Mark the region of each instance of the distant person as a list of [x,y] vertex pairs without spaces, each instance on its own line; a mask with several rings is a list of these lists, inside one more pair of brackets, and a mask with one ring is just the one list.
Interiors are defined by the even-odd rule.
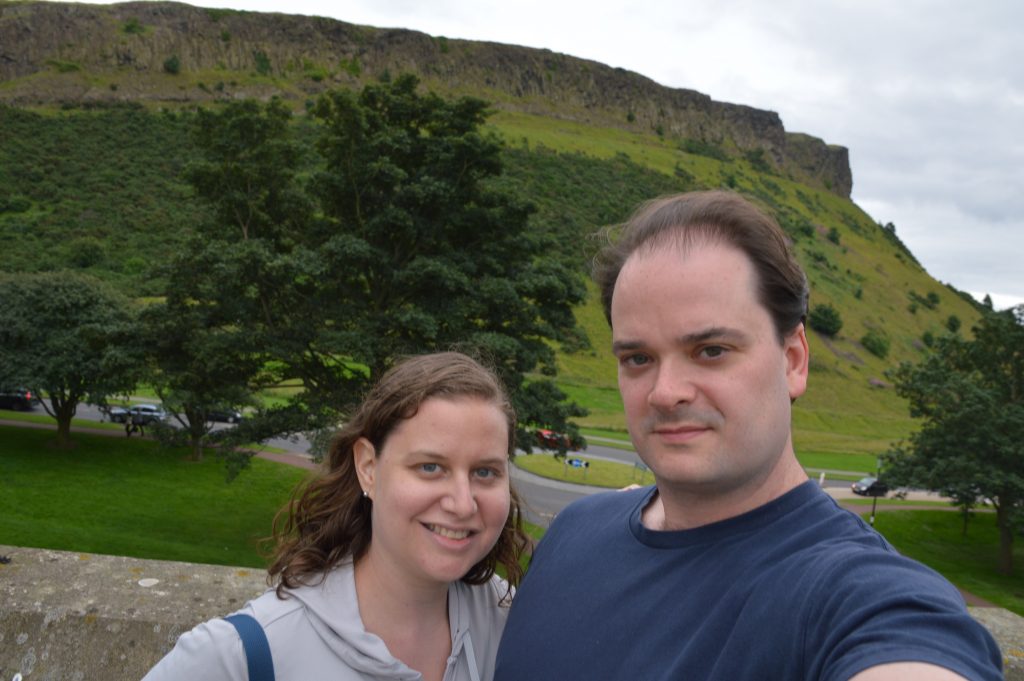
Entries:
[[496,681],[597,680],[748,680],[1001,679],[1001,654],[988,632],[971,618],[958,591],[934,571],[902,556],[858,517],[844,510],[808,478],[793,453],[790,406],[807,388],[809,354],[804,325],[809,296],[806,278],[775,221],[736,194],[716,191],[678,195],[647,203],[628,221],[619,239],[599,256],[595,273],[611,332],[627,425],[639,456],[655,475],[654,487],[589,496],[569,506],[557,517],[539,545],[512,608],[497,660]]
[[145,415],[139,412],[134,412],[129,414],[129,418],[128,420],[131,424],[131,428],[128,432],[128,436],[130,437],[131,433],[136,432],[143,436],[145,435],[146,418]]
[[[509,464],[517,419],[495,374],[460,353],[442,353],[410,358],[386,373],[334,439],[322,472],[300,489],[275,521],[276,552],[268,576],[276,586],[238,611],[254,618],[268,641],[277,681],[348,681],[358,679],[489,681],[512,588],[523,574],[518,562],[527,540],[521,529],[518,501],[510,487]],[[247,680],[247,657],[234,626],[222,618],[199,625],[179,639],[174,649],[145,676],[146,681]],[[509,584],[494,574],[497,565],[504,567]]]

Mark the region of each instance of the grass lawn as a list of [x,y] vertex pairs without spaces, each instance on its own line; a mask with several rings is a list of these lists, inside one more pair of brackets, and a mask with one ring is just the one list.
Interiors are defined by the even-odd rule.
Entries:
[[77,446],[69,451],[53,448],[53,432],[7,426],[0,429],[0,542],[14,545],[193,562],[258,567],[266,566],[257,549],[257,542],[270,534],[272,518],[305,474],[302,469],[258,459],[233,482],[226,484],[222,460],[212,456],[202,463],[188,462],[184,450],[164,449],[154,442],[81,434],[72,435]]
[[612,488],[621,488],[631,484],[653,484],[653,475],[648,470],[643,472],[631,465],[593,459],[589,459],[585,456],[570,456],[566,458],[579,458],[590,463],[589,468],[575,468],[567,465],[552,455],[539,453],[530,455],[518,455],[515,460],[515,465],[522,469],[543,477],[573,483]]
[[[56,430],[56,420],[40,408],[29,412],[0,410],[0,419],[11,421],[16,421],[45,424],[53,427],[54,431]],[[92,428],[110,430],[123,430],[124,426],[121,424],[106,422],[101,423],[97,421],[78,418],[72,418],[72,427],[77,427]]]
[[943,511],[880,511],[876,516],[875,526],[900,552],[933,568],[959,587],[1020,615],[1024,615],[1024,546],[1019,540],[1014,543],[1015,576],[1002,576],[997,571],[999,542],[995,513],[975,513],[970,520],[966,537],[962,535],[962,514]]

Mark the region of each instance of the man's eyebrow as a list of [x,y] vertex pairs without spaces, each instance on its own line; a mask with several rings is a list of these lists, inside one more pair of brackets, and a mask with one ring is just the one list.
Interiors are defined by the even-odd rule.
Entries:
[[[740,341],[747,338],[747,334],[737,329],[726,327],[711,327],[706,329],[681,336],[676,339],[678,345],[693,345],[713,340]],[[612,354],[641,349],[647,346],[643,341],[628,339],[617,340],[612,343]]]
[[713,327],[697,332],[683,335],[677,339],[680,344],[690,345],[709,341],[710,340],[729,340],[738,341],[746,338],[747,334],[737,329],[726,327]]

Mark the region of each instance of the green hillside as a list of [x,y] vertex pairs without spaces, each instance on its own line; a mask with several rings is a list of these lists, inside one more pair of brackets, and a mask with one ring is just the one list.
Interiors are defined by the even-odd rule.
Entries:
[[[903,360],[918,360],[927,349],[922,337],[944,333],[949,316],[956,316],[968,329],[979,313],[962,295],[931,278],[898,239],[847,199],[780,177],[759,157],[734,158],[727,150],[652,134],[635,134],[616,128],[599,128],[518,113],[501,112],[492,122],[520,150],[529,145],[534,156],[557,154],[567,164],[580,157],[618,167],[617,177],[631,176],[622,169],[642,167],[657,172],[654,176],[632,175],[633,191],[647,199],[675,189],[731,187],[771,210],[791,237],[812,285],[811,305],[828,302],[841,312],[844,327],[833,340],[810,331],[812,377],[809,391],[795,406],[796,447],[803,453],[878,453],[913,427],[905,404],[885,382],[885,370]],[[592,286],[589,304],[578,310],[577,318],[591,339],[591,349],[560,353],[560,380],[571,396],[590,406],[591,415],[581,420],[587,426],[624,429],[607,326]],[[618,188],[605,184],[587,187],[574,173],[547,189],[570,204],[562,209],[571,214],[594,201],[605,210],[608,192]],[[860,340],[872,328],[889,340],[889,352],[883,360],[865,349]],[[619,216],[604,213],[594,217],[596,225],[624,220],[636,202],[623,205]],[[582,263],[595,242],[583,239],[578,244]],[[542,206],[546,212],[557,210],[557,202]]]
[[[962,296],[931,278],[891,232],[882,228],[848,199],[791,180],[760,155],[703,142],[573,122],[519,112],[497,111],[490,123],[506,140],[506,175],[499,181],[538,205],[531,225],[568,263],[584,272],[598,242],[592,235],[600,227],[624,220],[640,201],[672,191],[730,186],[773,212],[791,237],[812,283],[812,304],[829,303],[839,310],[845,325],[834,340],[811,333],[812,375],[810,392],[798,402],[795,417],[797,448],[804,453],[863,453],[865,468],[893,440],[905,436],[912,426],[904,403],[885,382],[885,369],[900,361],[918,359],[925,350],[924,334],[940,335],[953,315],[968,329],[978,313]],[[94,273],[136,296],[155,295],[162,285],[149,273],[205,214],[179,175],[195,153],[187,131],[192,114],[185,106],[177,112],[151,111],[137,104],[86,108],[69,107],[32,110],[0,106],[0,270],[29,271],[71,268]],[[570,395],[591,410],[582,425],[623,429],[608,330],[594,295],[576,314],[590,337],[590,347],[561,348],[559,381]],[[881,359],[865,349],[859,340],[872,329],[889,341],[888,355]],[[299,138],[311,138],[311,122],[297,116]]]

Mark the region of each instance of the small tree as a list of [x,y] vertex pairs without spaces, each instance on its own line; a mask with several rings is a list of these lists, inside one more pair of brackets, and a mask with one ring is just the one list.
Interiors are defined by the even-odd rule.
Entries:
[[141,373],[143,365],[139,348],[136,314],[128,300],[97,280],[79,274],[66,273],[0,274],[0,384],[24,386],[45,397],[43,407],[57,422],[57,444],[63,447],[71,446],[70,425],[80,403],[86,401],[103,404],[108,396],[130,392]]
[[829,303],[815,305],[810,312],[808,319],[809,324],[812,329],[822,334],[830,337],[834,336],[841,330],[843,323],[839,311]]
[[920,486],[950,496],[965,510],[982,499],[990,499],[995,507],[1000,535],[999,570],[1004,574],[1013,574],[1014,519],[1024,503],[1024,327],[1021,323],[1024,313],[1024,305],[1015,310],[984,315],[973,331],[973,341],[954,335],[937,338],[935,351],[918,365],[904,363],[892,373],[898,393],[909,400],[911,416],[924,420],[919,430],[887,456],[889,480],[891,484]]
[[961,327],[961,320],[955,315],[950,315],[946,322],[946,327],[951,333],[956,334]]

